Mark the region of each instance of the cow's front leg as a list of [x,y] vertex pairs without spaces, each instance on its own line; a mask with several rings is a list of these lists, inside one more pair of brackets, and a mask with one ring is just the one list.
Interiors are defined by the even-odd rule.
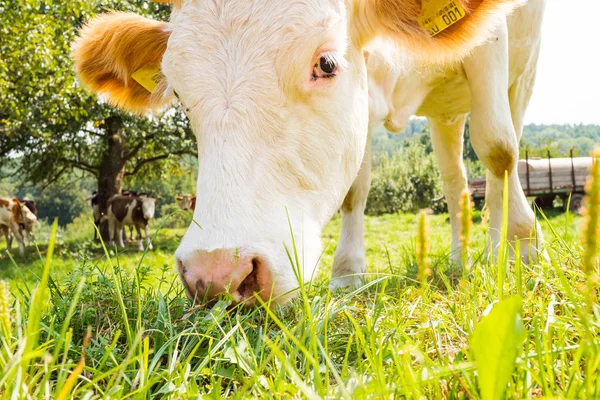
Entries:
[[9,226],[3,225],[2,224],[2,228],[5,238],[6,238],[7,250],[9,252],[11,252],[12,248],[12,234],[10,229]]
[[534,214],[528,203],[519,180],[517,168],[518,156],[518,140],[513,123],[509,101],[508,74],[508,40],[506,22],[497,31],[495,37],[480,47],[463,62],[469,84],[472,100],[472,110],[470,128],[471,142],[476,153],[487,169],[486,192],[486,203],[490,211],[490,240],[492,255],[497,255],[500,240],[503,211],[502,203],[505,171],[508,171],[508,228],[507,237],[510,241],[515,238],[528,240],[531,235],[533,240],[522,246],[522,257],[525,262],[531,257],[535,259],[538,252],[538,245],[542,239],[541,231],[536,223]]
[[[12,227],[12,231],[13,235],[17,242],[19,250],[19,254],[22,258],[24,256],[25,244],[25,239],[21,229],[18,224],[14,224]],[[9,247],[12,247],[12,239],[11,242],[11,246]]]
[[[139,252],[143,252],[144,250],[143,243],[143,239],[141,235],[142,234],[139,234],[137,240],[138,246],[138,250]],[[137,226],[136,227],[136,229],[139,229]]]
[[340,236],[334,258],[330,288],[333,289],[346,286],[355,287],[360,286],[363,281],[363,275],[366,271],[364,240],[364,212],[371,181],[371,134],[369,130],[364,157],[358,174],[343,202],[341,209],[342,218]]
[[[109,245],[110,246],[114,245],[115,244],[116,226],[116,222],[114,218],[109,218],[108,221]],[[101,226],[97,224],[98,228]]]
[[123,236],[126,235],[125,228],[125,226],[121,223],[117,222],[116,224],[117,234],[117,238],[118,244],[121,248],[125,248],[125,246]]
[[[145,232],[147,248],[150,250],[154,249],[153,248],[151,240],[150,231],[150,229],[148,223],[145,227]],[[140,237],[141,239],[141,234]]]
[[460,200],[462,192],[468,188],[466,172],[462,158],[463,150],[463,135],[466,115],[458,115],[451,118],[428,118],[431,130],[431,138],[435,154],[440,171],[443,183],[443,192],[447,202],[451,225],[452,235],[452,246],[451,259],[460,264],[460,222],[458,216],[460,209]]

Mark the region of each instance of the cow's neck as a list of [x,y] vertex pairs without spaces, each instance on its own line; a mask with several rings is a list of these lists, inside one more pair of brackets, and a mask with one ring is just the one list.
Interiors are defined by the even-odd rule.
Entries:
[[135,198],[133,202],[132,216],[132,220],[135,224],[140,225],[146,226],[149,222],[144,218],[143,211],[143,202],[139,199]]

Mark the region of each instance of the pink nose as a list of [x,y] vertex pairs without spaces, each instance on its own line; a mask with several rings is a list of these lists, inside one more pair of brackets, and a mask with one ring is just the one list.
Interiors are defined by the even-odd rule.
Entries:
[[253,304],[256,300],[255,294],[259,295],[264,301],[268,300],[271,294],[271,287],[272,283],[270,271],[261,258],[242,254],[233,249],[218,249],[210,252],[197,250],[186,256],[177,259],[178,270],[187,293],[190,298],[199,302],[209,301],[224,293],[230,293],[236,302],[243,302],[247,305]]

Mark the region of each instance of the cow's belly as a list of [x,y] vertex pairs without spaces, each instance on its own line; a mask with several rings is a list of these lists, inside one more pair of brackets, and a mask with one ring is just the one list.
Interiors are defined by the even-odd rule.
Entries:
[[10,226],[11,224],[12,213],[11,211],[6,209],[7,208],[3,208],[1,209],[0,210],[0,225]]
[[130,211],[125,217],[122,222],[123,225],[134,225],[134,224]]
[[431,85],[432,88],[417,111],[415,115],[435,118],[444,117],[450,117],[459,114],[464,114],[470,112],[471,102],[471,96],[468,83],[466,77],[462,71],[462,67],[434,79]]

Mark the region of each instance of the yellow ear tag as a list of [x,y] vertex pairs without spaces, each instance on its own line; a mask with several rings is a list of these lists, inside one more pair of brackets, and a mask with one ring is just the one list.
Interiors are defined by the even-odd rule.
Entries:
[[151,67],[153,68],[146,67],[142,67],[131,75],[132,78],[141,85],[147,90],[152,93],[162,78],[162,74],[161,70],[157,67]]
[[418,19],[419,25],[430,32],[431,36],[435,36],[447,28],[453,25],[465,16],[465,11],[461,5],[457,0],[422,0],[422,12]]

